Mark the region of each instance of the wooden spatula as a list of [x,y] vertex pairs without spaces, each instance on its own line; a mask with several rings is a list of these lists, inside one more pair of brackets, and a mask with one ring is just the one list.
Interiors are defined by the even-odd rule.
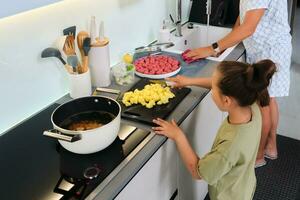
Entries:
[[81,58],[83,61],[83,57],[86,55],[84,55],[83,46],[83,42],[85,38],[89,37],[89,36],[88,32],[84,31],[80,31],[77,36],[77,44],[79,51],[80,49]]

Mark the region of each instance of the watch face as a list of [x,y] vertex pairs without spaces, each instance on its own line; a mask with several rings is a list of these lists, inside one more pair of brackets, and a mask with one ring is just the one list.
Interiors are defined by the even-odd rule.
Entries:
[[212,45],[213,49],[217,49],[218,48],[218,44],[217,43],[213,43]]

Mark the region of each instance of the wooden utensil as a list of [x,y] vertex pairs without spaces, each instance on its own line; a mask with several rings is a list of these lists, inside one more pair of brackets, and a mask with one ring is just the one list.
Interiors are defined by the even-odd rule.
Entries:
[[69,34],[66,38],[65,44],[64,45],[63,50],[67,56],[74,55],[75,55],[75,47],[74,40],[75,40],[74,36],[70,35]]
[[81,59],[83,63],[83,59],[85,55],[84,54],[83,46],[83,42],[85,38],[89,37],[89,34],[85,31],[80,31],[77,36],[77,44],[79,51],[80,49]]
[[[75,46],[75,37],[72,35],[68,35],[65,42],[63,50],[64,52],[64,53],[68,56],[66,57],[75,55],[76,57]],[[77,70],[79,74],[82,73],[84,73],[84,70],[79,61],[78,64],[78,68]]]

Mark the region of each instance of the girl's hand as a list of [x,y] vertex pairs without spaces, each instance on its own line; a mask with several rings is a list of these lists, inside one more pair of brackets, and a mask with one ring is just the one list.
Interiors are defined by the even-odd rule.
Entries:
[[159,118],[155,119],[152,121],[159,126],[151,128],[158,134],[163,135],[171,139],[176,141],[177,137],[184,133],[182,131],[181,129],[180,129],[174,120],[171,120],[171,122],[168,122]]
[[188,57],[192,59],[198,59],[205,58],[211,56],[213,56],[215,53],[212,47],[210,46],[206,46],[208,47],[203,47],[191,50],[191,51],[186,54],[186,57]]
[[171,85],[174,87],[176,87],[181,88],[186,86],[191,85],[191,78],[185,76],[177,75],[176,77],[170,78],[166,78],[167,81],[170,81],[174,83],[174,84]]

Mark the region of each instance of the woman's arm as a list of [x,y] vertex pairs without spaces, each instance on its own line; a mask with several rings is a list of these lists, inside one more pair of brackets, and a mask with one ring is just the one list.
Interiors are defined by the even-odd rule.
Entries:
[[219,47],[221,51],[222,51],[241,42],[245,39],[252,35],[255,32],[256,28],[265,12],[265,9],[254,9],[256,10],[251,10],[246,13],[244,22],[238,26],[233,29],[229,34],[219,41],[218,42]]
[[[245,39],[250,36],[255,32],[256,28],[264,14],[265,10],[266,9],[253,9],[255,10],[251,10],[246,13],[245,18],[242,24],[240,24],[240,18],[238,18],[236,22],[234,27],[230,33],[222,39],[217,42],[220,49],[222,51],[241,42]],[[212,47],[211,46],[207,46],[207,47],[198,48],[193,50],[186,54],[186,56],[190,57],[193,59],[205,58],[209,56],[213,56],[215,53]]]
[[239,15],[233,27],[233,31],[236,27],[240,26],[240,17]]

